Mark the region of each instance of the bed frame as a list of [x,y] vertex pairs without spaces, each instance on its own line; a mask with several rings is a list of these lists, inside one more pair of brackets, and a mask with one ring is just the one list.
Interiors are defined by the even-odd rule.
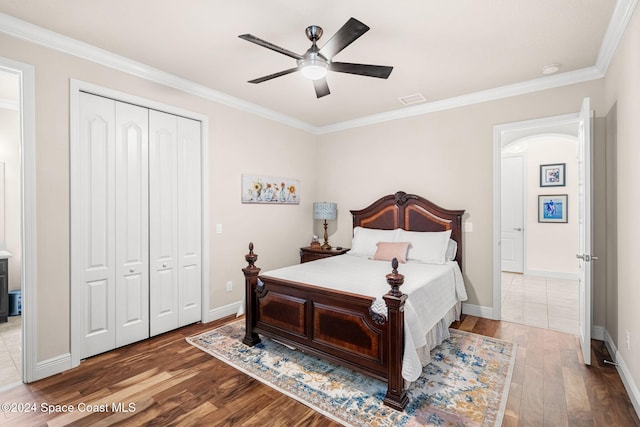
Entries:
[[[244,269],[246,292],[246,332],[242,342],[250,347],[260,342],[259,334],[272,338],[301,351],[364,373],[387,382],[388,388],[383,402],[394,409],[403,411],[408,402],[401,371],[404,345],[404,306],[407,296],[399,290],[405,277],[397,272],[397,260],[392,263],[392,271],[386,277],[391,289],[384,297],[388,311],[388,316],[376,314],[369,310],[375,298],[330,290],[306,284],[259,275],[261,269],[255,266],[258,255],[253,252],[253,244],[249,243],[249,253],[245,256],[248,266]],[[381,198],[363,210],[352,210],[353,226],[380,229],[402,228],[409,231],[437,231],[452,230],[451,238],[457,241],[458,248],[456,260],[462,269],[462,220],[463,210],[450,210],[444,209],[419,196],[398,192]]]

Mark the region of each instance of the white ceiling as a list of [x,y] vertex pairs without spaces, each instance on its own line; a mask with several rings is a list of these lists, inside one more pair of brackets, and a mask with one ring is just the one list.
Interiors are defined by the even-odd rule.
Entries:
[[[614,12],[638,0],[405,0],[401,2],[353,0],[326,0],[321,2],[237,0],[1,0],[1,13],[89,44],[208,88],[221,97],[241,100],[247,106],[318,129],[349,121],[403,114],[408,109],[422,108],[488,91],[543,87],[547,78],[550,87],[582,79],[596,69],[603,73],[602,52],[617,42],[620,24]],[[311,44],[303,33],[306,27],[314,23],[324,28],[324,36],[317,45],[322,46],[351,16],[372,28],[335,57],[335,61],[390,65],[395,68],[387,80],[330,72],[327,79],[332,94],[317,100],[311,82],[296,73],[258,84],[248,84],[248,80],[296,66],[294,59],[240,39],[237,35],[249,33],[302,55]],[[426,99],[425,107],[405,107],[397,98],[421,92]],[[542,67],[553,62],[561,64],[560,73],[540,80]]]

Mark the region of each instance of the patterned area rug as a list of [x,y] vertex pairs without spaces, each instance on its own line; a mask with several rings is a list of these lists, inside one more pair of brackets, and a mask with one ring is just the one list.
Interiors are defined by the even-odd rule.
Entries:
[[253,347],[246,347],[241,341],[244,336],[244,319],[186,339],[189,343],[279,391],[344,425],[353,426],[500,426],[504,412],[515,358],[515,344],[479,335],[452,329],[450,338],[432,351],[432,362],[424,368],[421,377],[408,388],[409,403],[404,413],[383,405],[382,401],[386,392],[386,383],[288,348],[261,335],[262,342]]

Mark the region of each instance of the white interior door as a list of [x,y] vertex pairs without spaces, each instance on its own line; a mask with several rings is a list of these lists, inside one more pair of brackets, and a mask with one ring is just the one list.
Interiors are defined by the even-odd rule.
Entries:
[[525,168],[525,158],[521,155],[516,156],[502,156],[501,177],[501,270],[505,271],[523,273],[524,239],[524,226],[523,203]]
[[116,303],[115,307],[116,325],[116,347],[123,346],[149,337],[149,278],[148,207],[148,109],[116,101],[116,135],[115,139],[116,149],[116,260]]
[[591,173],[592,117],[589,98],[585,98],[579,116],[578,145],[578,204],[579,244],[577,257],[579,266],[580,332],[580,341],[585,364],[590,365],[590,361],[592,312],[591,261],[596,258],[591,254],[591,237],[592,233],[591,222]]
[[179,271],[178,246],[178,157],[177,116],[152,110],[149,114],[149,178],[150,240],[150,335],[153,336],[177,328],[179,324],[179,315],[178,277]]
[[78,300],[82,302],[80,320],[82,331],[81,357],[88,357],[114,348],[115,338],[115,238],[115,157],[115,116],[114,101],[82,93],[80,97],[80,111],[79,124],[81,139],[77,152],[79,181],[78,199],[74,201],[78,207],[74,221],[73,245],[79,248],[79,259],[74,259],[79,283],[74,288],[80,293]]
[[180,117],[178,121],[178,147],[179,151],[178,160],[178,214],[179,222],[178,235],[179,271],[178,275],[179,313],[179,327],[201,320],[202,268],[201,232],[202,214],[201,155],[201,122]]

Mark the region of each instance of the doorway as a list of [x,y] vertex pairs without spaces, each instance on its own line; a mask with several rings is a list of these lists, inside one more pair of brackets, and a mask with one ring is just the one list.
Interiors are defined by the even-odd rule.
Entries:
[[18,382],[29,382],[37,379],[34,345],[36,335],[35,312],[36,257],[35,198],[35,112],[34,92],[35,82],[33,66],[0,57],[0,76],[2,88],[0,95],[0,109],[6,124],[13,123],[2,131],[11,133],[11,137],[3,142],[0,148],[0,162],[4,163],[2,199],[1,232],[2,250],[10,253],[7,263],[8,279],[8,290],[21,292],[12,294],[7,308],[13,316],[8,316],[9,329],[14,328],[20,332],[2,340],[6,347],[5,360],[13,363],[15,371],[4,378],[2,385]]
[[[590,226],[582,227],[583,222],[590,222],[590,216],[585,220],[584,210],[590,211],[591,201],[585,194],[590,194],[590,187],[584,187],[591,181],[589,157],[585,162],[584,151],[590,152],[590,133],[591,119],[588,98],[583,103],[584,113],[565,115],[494,126],[494,288],[493,303],[495,319],[503,319],[502,254],[502,204],[502,159],[504,149],[511,146],[511,156],[515,155],[518,147],[516,143],[527,144],[544,134],[577,141],[574,157],[578,157],[573,173],[578,173],[578,194],[572,198],[577,204],[569,215],[579,223],[575,236],[575,241],[580,241],[584,234],[590,236]],[[575,275],[578,279],[579,301],[577,305],[579,310],[578,329],[575,333],[582,337],[587,336],[591,326],[590,317],[591,313],[590,300],[586,296],[590,295],[591,287],[590,280],[583,280],[584,273],[587,268],[584,263],[577,263],[575,259],[577,249],[582,254],[578,244],[574,244],[574,250],[565,254],[565,261],[579,266]],[[528,216],[533,215],[536,226],[538,222],[539,196],[550,194],[565,194],[566,186],[560,191],[550,191],[554,188],[544,188],[539,181],[527,187],[532,188],[527,196],[528,202],[523,203]],[[535,265],[526,261],[532,257],[527,252],[528,245],[524,244],[524,273],[514,277],[524,278],[527,273],[540,273]],[[547,288],[547,280],[567,280],[574,277],[573,271],[564,274],[556,274],[557,278],[549,276],[547,269],[542,269],[542,281]],[[555,237],[555,233],[566,230],[565,224],[539,224],[546,226],[547,231],[551,232],[554,237],[551,241],[559,241]],[[523,223],[524,242],[527,236],[535,236],[537,240],[542,240],[537,229],[534,235],[528,225]],[[532,175],[538,179],[543,161],[537,161],[533,171],[529,171],[528,176]],[[542,258],[552,258],[553,244],[550,249],[543,252]],[[586,179],[580,173],[587,172]],[[506,279],[513,281],[513,276]],[[552,225],[561,228],[551,228]],[[583,340],[588,343],[589,339]]]
[[[546,127],[541,133],[519,139],[502,148],[501,177],[501,303],[501,319],[509,321],[578,335],[579,327],[578,263],[575,257],[579,233],[577,217],[578,189],[577,136],[569,134],[547,133]],[[544,207],[547,200],[558,203],[550,205],[560,218],[548,223],[540,206]]]

